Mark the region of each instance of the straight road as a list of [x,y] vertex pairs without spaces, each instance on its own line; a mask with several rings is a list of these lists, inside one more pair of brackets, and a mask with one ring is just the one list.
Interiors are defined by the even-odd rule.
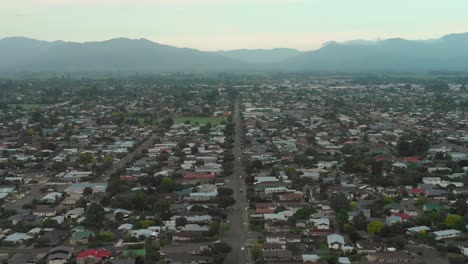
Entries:
[[132,162],[133,158],[137,155],[141,153],[143,149],[147,149],[153,146],[153,144],[152,146],[153,140],[157,137],[153,134],[152,134],[146,139],[137,147],[131,152],[128,153],[125,157],[114,163],[99,177],[94,180],[96,182],[102,182],[107,180],[112,174],[121,169],[125,169],[130,162]]
[[233,118],[235,125],[235,141],[233,149],[233,153],[235,157],[233,173],[230,177],[226,187],[232,188],[234,192],[234,197],[236,200],[236,204],[227,210],[227,218],[229,222],[229,230],[222,240],[232,246],[232,251],[226,258],[224,263],[229,264],[239,264],[250,263],[250,259],[248,256],[248,249],[241,250],[241,247],[245,246],[249,234],[248,226],[247,211],[248,203],[246,197],[246,188],[244,179],[245,171],[241,161],[241,156],[242,152],[241,147],[241,140],[242,130],[240,114],[240,100],[239,95],[236,100]]

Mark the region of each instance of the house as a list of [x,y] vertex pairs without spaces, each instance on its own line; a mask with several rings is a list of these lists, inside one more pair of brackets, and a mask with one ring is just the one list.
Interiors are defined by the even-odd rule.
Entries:
[[448,229],[450,230],[442,230],[433,232],[434,235],[436,240],[450,239],[453,238],[460,237],[463,232],[458,230],[452,229]]
[[279,250],[277,251],[270,251],[262,252],[262,256],[265,261],[270,262],[281,262],[288,261],[292,260],[293,255],[292,255],[291,251],[285,250]]
[[65,217],[69,219],[76,219],[81,218],[84,214],[84,208],[78,207],[75,208],[65,213]]
[[9,264],[34,264],[43,262],[43,261],[47,255],[47,253],[46,252],[36,253],[28,252],[24,252],[22,253],[17,253],[12,256],[7,262]]
[[56,209],[55,207],[51,207],[47,205],[38,205],[34,210],[33,208],[32,214],[35,216],[48,217],[52,217],[56,215],[57,213]]
[[99,263],[104,260],[109,258],[112,254],[112,252],[107,250],[99,249],[90,249],[82,251],[78,254],[76,258],[77,264],[92,264]]
[[411,189],[410,189],[408,193],[413,196],[419,197],[417,196],[423,196],[427,194],[425,190],[421,188],[416,187]]
[[351,262],[348,257],[339,257],[338,259],[338,263],[341,264],[351,264]]
[[366,254],[373,253],[377,252],[378,245],[377,247],[376,244],[370,241],[364,240],[362,241],[356,242],[357,253],[360,254]]
[[74,193],[69,196],[65,197],[61,203],[63,205],[68,206],[72,206],[76,205],[76,204],[82,196],[83,195],[78,193]]
[[183,176],[183,180],[184,184],[207,184],[212,183],[216,176],[215,174],[201,174],[194,173],[190,174],[187,174]]
[[390,215],[392,216],[387,216],[385,219],[385,224],[388,225],[392,225],[398,223],[402,223],[402,218],[400,216],[394,215]]
[[63,194],[58,192],[47,193],[43,198],[42,196],[41,201],[48,203],[54,203],[58,201],[58,200],[62,198]]
[[118,227],[118,231],[119,230],[127,231],[127,232],[133,229],[133,224],[126,223],[121,225]]
[[81,230],[79,231],[72,231],[72,235],[70,241],[70,243],[71,245],[86,244],[88,243],[90,238],[94,235],[91,231],[85,230],[81,231]]
[[152,230],[148,229],[140,229],[136,230],[131,230],[130,232],[131,236],[138,238],[138,239],[143,238],[156,238],[158,235],[158,233]]
[[329,218],[325,217],[321,217],[323,218],[311,219],[310,222],[313,226],[313,229],[318,230],[329,230],[330,228],[330,222]]
[[202,226],[197,224],[186,224],[182,229],[183,231],[192,232],[205,232],[209,231],[210,228],[206,226]]
[[165,260],[168,261],[173,264],[203,264],[212,263],[212,258],[208,256],[199,255],[182,252],[169,252],[164,254]]
[[82,194],[85,188],[91,188],[93,191],[93,193],[104,192],[106,191],[107,187],[107,183],[95,183],[87,182],[84,182],[80,183],[75,183],[71,185],[65,189],[65,192],[70,195],[75,194]]
[[71,257],[73,250],[72,248],[64,246],[59,246],[49,250],[48,260],[48,264],[64,264],[68,262]]
[[279,232],[275,233],[270,233],[266,234],[266,243],[273,244],[280,244],[284,245],[287,243],[300,243],[301,241],[301,236],[297,234],[293,234],[284,232]]
[[408,253],[401,251],[398,251],[394,252],[379,252],[372,254],[367,255],[367,259],[369,262],[390,263],[406,263],[410,262],[410,257]]
[[320,258],[320,256],[316,254],[303,254],[301,255],[302,259],[302,262],[305,263],[314,263],[319,262]]
[[425,212],[429,212],[433,211],[437,212],[441,210],[446,209],[446,206],[442,206],[437,204],[431,203],[427,203],[423,205],[423,211]]
[[201,239],[203,236],[204,235],[200,232],[194,232],[182,231],[178,231],[173,234],[172,239],[174,241],[189,241]]
[[25,233],[17,233],[19,232],[8,235],[4,240],[4,241],[14,243],[22,243],[27,241],[33,238],[33,237]]
[[416,227],[407,228],[406,231],[407,233],[414,234],[423,234],[430,230],[430,228],[426,226],[414,226]]
[[422,181],[424,184],[435,185],[439,185],[441,182],[441,178],[439,177],[424,177],[423,176]]
[[344,237],[338,234],[332,234],[327,236],[327,240],[328,248],[331,249],[341,249],[345,244]]

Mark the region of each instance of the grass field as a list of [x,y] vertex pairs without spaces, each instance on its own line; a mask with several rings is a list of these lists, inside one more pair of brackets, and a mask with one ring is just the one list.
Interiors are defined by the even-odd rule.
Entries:
[[135,257],[140,256],[144,257],[146,254],[146,250],[144,249],[137,249],[133,250],[123,250],[122,254],[126,257]]
[[173,119],[175,123],[185,123],[186,121],[190,121],[191,124],[195,124],[196,123],[202,124],[211,123],[211,125],[217,125],[221,123],[223,121],[225,121],[225,119],[213,117],[174,117]]
[[19,106],[26,110],[38,109],[39,108],[45,106],[45,104],[11,104],[8,106],[14,107]]

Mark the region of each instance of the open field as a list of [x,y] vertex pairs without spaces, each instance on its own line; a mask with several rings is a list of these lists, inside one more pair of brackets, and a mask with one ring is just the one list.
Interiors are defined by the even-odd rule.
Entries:
[[41,107],[46,106],[45,104],[9,104],[9,106],[14,107],[18,106],[24,108],[22,109],[28,110],[37,109]]

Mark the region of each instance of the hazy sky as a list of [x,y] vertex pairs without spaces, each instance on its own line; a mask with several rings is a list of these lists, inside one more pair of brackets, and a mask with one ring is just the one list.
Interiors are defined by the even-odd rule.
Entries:
[[103,40],[117,37],[146,38],[156,42],[183,47],[190,47],[205,50],[286,47],[307,50],[318,48],[323,43],[330,40],[338,41],[362,38],[369,39],[400,37],[412,39],[429,38],[437,38],[445,34],[456,32],[468,32],[468,0],[273,0],[0,0],[0,38],[12,36],[23,36],[46,40],[59,40],[78,41]]

